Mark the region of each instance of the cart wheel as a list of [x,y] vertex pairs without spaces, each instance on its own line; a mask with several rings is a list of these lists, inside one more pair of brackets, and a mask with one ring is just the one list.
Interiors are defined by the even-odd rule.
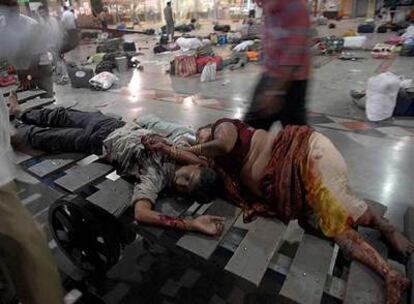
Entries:
[[88,273],[105,273],[119,260],[121,247],[120,243],[114,229],[105,221],[100,219],[99,214],[94,215],[87,209],[86,204],[80,204],[65,200],[59,200],[50,207],[49,214],[49,226],[53,236],[57,244],[64,254],[78,267],[82,270]]
[[0,303],[5,304],[15,303],[15,302],[17,298],[15,287],[13,282],[11,279],[8,268],[7,267],[1,259],[0,260]]

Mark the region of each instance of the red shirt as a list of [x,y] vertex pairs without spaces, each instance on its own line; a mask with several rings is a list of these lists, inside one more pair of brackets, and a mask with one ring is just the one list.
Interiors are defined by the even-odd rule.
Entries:
[[264,12],[265,19],[264,30],[264,63],[266,71],[271,75],[286,80],[305,80],[309,77],[311,60],[310,47],[311,38],[310,19],[309,12],[306,0],[263,0],[262,5]]

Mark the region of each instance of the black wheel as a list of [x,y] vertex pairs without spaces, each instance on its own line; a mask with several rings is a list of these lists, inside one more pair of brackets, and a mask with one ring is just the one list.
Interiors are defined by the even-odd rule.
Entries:
[[17,297],[15,287],[13,282],[10,276],[8,268],[2,260],[0,258],[0,303],[3,304],[7,304],[16,303],[17,299]]
[[114,228],[98,214],[90,212],[87,207],[87,203],[81,204],[63,199],[56,202],[49,208],[49,226],[53,236],[58,246],[67,257],[80,269],[88,273],[104,273],[108,270],[119,260],[121,245]]

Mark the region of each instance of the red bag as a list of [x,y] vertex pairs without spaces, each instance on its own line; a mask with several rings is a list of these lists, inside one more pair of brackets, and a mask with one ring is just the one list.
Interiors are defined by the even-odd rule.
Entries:
[[196,61],[197,63],[197,72],[200,73],[202,72],[204,68],[208,63],[215,62],[217,67],[217,70],[221,70],[222,68],[222,57],[216,56],[217,57],[203,56],[202,57],[198,57]]
[[187,77],[193,75],[197,73],[197,69],[196,60],[194,56],[189,56],[183,55],[181,56],[177,56],[174,61],[175,69],[175,75],[182,77]]

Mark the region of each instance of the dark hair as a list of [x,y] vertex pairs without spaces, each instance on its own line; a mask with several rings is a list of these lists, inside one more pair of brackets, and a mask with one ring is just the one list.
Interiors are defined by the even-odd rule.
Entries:
[[0,0],[0,6],[3,6],[16,7],[18,6],[18,4],[17,0]]
[[200,179],[198,184],[194,188],[191,192],[191,196],[195,198],[196,201],[200,204],[206,204],[211,202],[221,191],[222,186],[221,181],[215,171],[209,168],[202,167],[200,170]]
[[63,8],[65,11],[69,9],[67,6],[63,6]]
[[196,134],[197,138],[199,134],[199,132],[203,129],[212,128],[213,126],[213,124],[208,124],[206,125],[205,125],[197,129]]
[[171,1],[167,2],[167,6],[171,6],[171,2],[169,2]]

